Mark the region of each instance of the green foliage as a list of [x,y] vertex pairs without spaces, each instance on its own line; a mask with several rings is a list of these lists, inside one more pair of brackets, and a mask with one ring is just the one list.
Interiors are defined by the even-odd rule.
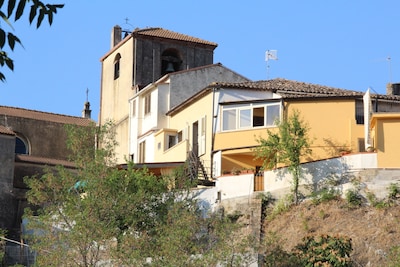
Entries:
[[340,193],[339,191],[334,189],[335,188],[323,188],[323,189],[317,192],[313,192],[311,196],[313,205],[316,205],[327,202],[332,200],[336,200],[340,197]]
[[309,129],[307,125],[301,120],[299,111],[296,110],[289,118],[278,123],[278,131],[274,132],[268,129],[267,131],[268,135],[267,140],[261,137],[257,140],[260,146],[255,149],[256,157],[263,160],[263,167],[269,169],[276,168],[278,163],[281,163],[287,166],[289,171],[293,176],[293,186],[294,200],[297,205],[298,201],[298,191],[299,181],[301,177],[301,158],[307,155],[311,154],[310,145],[310,141],[308,135]]
[[301,263],[299,259],[295,254],[285,251],[282,246],[282,241],[276,232],[269,232],[263,236],[262,246],[263,248],[263,258],[264,266],[269,267],[280,267],[297,266],[301,266]]
[[362,199],[358,191],[353,189],[352,190],[348,190],[345,195],[345,198],[347,203],[350,208],[353,208],[361,206],[362,202]]
[[319,236],[310,236],[304,237],[302,243],[296,246],[294,252],[300,260],[304,263],[300,266],[310,267],[315,266],[344,266],[342,267],[352,266],[350,258],[350,254],[352,250],[351,239],[346,237],[323,235]]
[[400,245],[396,245],[391,248],[389,253],[388,254],[386,265],[388,267],[396,267],[400,266]]
[[272,209],[272,210],[268,216],[268,219],[273,219],[280,214],[281,214],[288,211],[292,205],[293,203],[293,199],[292,195],[287,195],[284,197],[279,199],[274,205]]
[[[249,259],[245,257],[251,246],[249,235],[241,231],[241,225],[233,223],[227,218],[215,215],[204,217],[190,190],[191,184],[179,183],[179,188],[172,186],[170,177],[157,177],[149,173],[147,169],[136,169],[132,163],[122,170],[115,167],[113,149],[116,145],[111,122],[100,129],[94,126],[87,128],[67,127],[70,139],[67,143],[76,166],[75,170],[62,167],[48,168],[43,176],[29,177],[24,180],[30,188],[26,198],[33,208],[26,211],[25,216],[28,220],[28,227],[37,234],[26,237],[31,247],[38,252],[36,266],[97,266],[102,262],[109,262],[115,266],[146,266],[146,258],[151,258],[153,266],[212,266],[219,262],[236,262],[232,266],[238,266]],[[96,150],[94,145],[95,135],[101,146]],[[179,181],[184,177],[178,177],[172,181]]]
[[[10,0],[6,1],[2,0],[0,3],[0,15],[3,21],[13,30],[14,29],[10,20],[13,16],[15,22],[21,18],[27,6],[26,5],[27,3],[31,3],[30,7],[29,18],[29,23],[32,24],[36,20],[36,28],[40,27],[45,17],[47,17],[49,25],[51,25],[53,21],[53,17],[57,12],[57,10],[63,8],[64,4],[46,4],[38,0],[18,0],[18,4],[16,0]],[[13,60],[9,57],[7,52],[4,50],[7,40],[8,47],[13,51],[16,43],[22,44],[19,38],[11,32],[8,32],[3,29],[3,26],[0,26],[0,65],[2,68],[5,64],[10,70],[14,70],[14,65]],[[5,82],[5,77],[3,73],[0,72],[0,80]],[[3,12],[3,8],[7,10]]]
[[389,187],[388,188],[388,198],[392,200],[393,200],[397,199],[400,193],[400,189],[399,185],[395,183],[391,183]]
[[371,192],[367,192],[366,195],[366,197],[369,203],[374,207],[380,209],[386,208],[390,206],[390,202],[388,201],[382,200],[378,200],[375,195]]
[[346,237],[324,235],[318,236],[310,236],[304,237],[301,243],[294,247],[292,251],[289,252],[284,250],[282,246],[282,241],[276,233],[270,232],[263,237],[262,247],[263,247],[264,266],[284,267],[291,266],[304,266],[308,267],[317,266],[344,266],[342,267],[352,266],[352,263],[350,259],[350,254],[352,250],[351,239]]

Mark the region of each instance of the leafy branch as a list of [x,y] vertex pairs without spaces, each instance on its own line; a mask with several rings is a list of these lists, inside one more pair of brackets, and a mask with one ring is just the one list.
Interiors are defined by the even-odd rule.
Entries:
[[[29,18],[29,23],[32,24],[36,20],[36,28],[39,28],[42,24],[43,20],[47,17],[49,25],[52,25],[53,21],[53,17],[57,12],[57,10],[63,8],[65,4],[46,4],[40,1],[36,0],[19,0],[17,4],[17,0],[10,0],[8,1],[0,0],[0,17],[6,24],[10,26],[14,32],[14,29],[10,20],[14,17],[14,22],[18,21],[24,13],[27,7],[28,9],[27,3],[31,3],[30,7]],[[0,65],[2,68],[5,64],[10,70],[14,71],[14,65],[13,60],[9,57],[7,52],[4,49],[7,43],[12,52],[13,50],[14,52],[15,44],[18,43],[22,46],[21,40],[15,35],[11,32],[7,32],[0,25]],[[5,80],[5,75],[0,71],[0,80],[4,82]],[[7,11],[3,11],[4,8]]]

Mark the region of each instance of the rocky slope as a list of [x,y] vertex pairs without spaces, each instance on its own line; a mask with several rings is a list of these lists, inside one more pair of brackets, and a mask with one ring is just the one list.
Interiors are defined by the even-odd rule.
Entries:
[[338,235],[346,236],[351,238],[353,250],[351,256],[355,266],[387,266],[387,256],[393,246],[400,245],[400,206],[396,206],[385,208],[377,208],[366,205],[356,208],[349,208],[344,200],[332,200],[325,203],[315,205],[308,201],[296,206],[291,207],[289,211],[283,212],[276,216],[271,220],[266,219],[264,222],[264,231],[266,238],[270,238],[268,233],[276,233],[283,247],[286,251],[290,251],[293,247],[301,242],[303,237],[307,235],[317,235],[321,234]]

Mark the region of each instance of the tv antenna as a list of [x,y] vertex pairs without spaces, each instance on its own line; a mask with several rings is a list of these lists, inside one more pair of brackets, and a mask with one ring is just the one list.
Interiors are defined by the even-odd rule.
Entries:
[[278,50],[267,50],[265,54],[265,60],[267,63],[267,79],[269,79],[269,71],[270,67],[269,62],[271,60],[278,60],[277,51]]

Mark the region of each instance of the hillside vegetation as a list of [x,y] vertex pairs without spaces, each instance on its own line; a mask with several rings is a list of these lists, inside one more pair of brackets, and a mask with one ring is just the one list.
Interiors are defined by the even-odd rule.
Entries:
[[[298,205],[294,205],[272,217],[273,209],[267,209],[267,217],[264,221],[263,229],[265,242],[274,243],[275,248],[279,247],[285,251],[289,252],[307,236],[317,236],[321,235],[340,236],[351,238],[352,250],[350,257],[354,266],[400,266],[400,261],[393,265],[393,257],[399,257],[398,252],[393,252],[393,248],[400,245],[400,207],[397,202],[390,205],[373,205],[369,204],[365,201],[359,205],[350,207],[348,200],[336,198],[317,204],[312,201],[305,201]],[[289,266],[287,265],[275,265],[278,266]]]

